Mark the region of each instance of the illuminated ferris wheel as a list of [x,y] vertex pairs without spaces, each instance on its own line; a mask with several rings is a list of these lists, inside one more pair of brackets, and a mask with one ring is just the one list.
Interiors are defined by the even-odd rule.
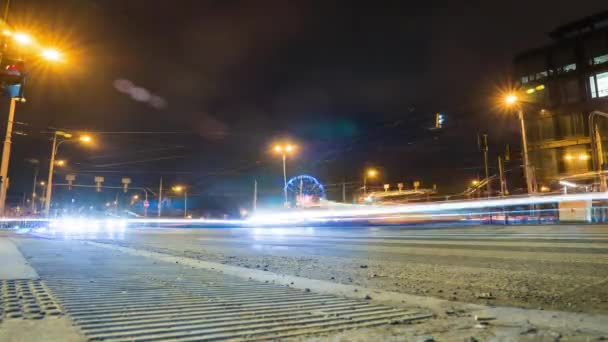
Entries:
[[322,184],[314,177],[307,175],[300,175],[290,179],[286,185],[287,198],[289,203],[298,207],[304,207],[317,206],[321,200],[326,198],[325,190]]

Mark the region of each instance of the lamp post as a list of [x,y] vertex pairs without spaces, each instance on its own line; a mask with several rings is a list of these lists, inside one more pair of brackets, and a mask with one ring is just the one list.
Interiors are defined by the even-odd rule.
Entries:
[[373,169],[369,169],[364,173],[363,182],[363,187],[364,197],[367,193],[367,181],[368,177],[371,178],[375,178],[377,175],[377,170]]
[[[25,102],[23,95],[23,85],[25,77],[24,70],[21,70],[23,61],[18,61],[22,64],[20,68],[15,64],[8,75],[17,79],[16,83],[21,85],[18,95],[11,97],[10,102],[8,118],[6,130],[6,134],[3,145],[2,154],[2,159],[0,165],[0,215],[4,214],[6,202],[6,195],[8,187],[8,171],[10,158],[12,133],[16,106],[16,102]],[[38,49],[40,57],[45,60],[53,62],[57,62],[61,60],[62,56],[60,52],[54,49],[41,48],[38,44],[35,43],[31,36],[24,33],[16,32],[15,33],[9,30],[5,30],[1,33],[7,37],[12,37],[16,44],[22,47],[32,47]],[[6,48],[6,44],[3,44],[0,54],[0,58],[4,58]],[[5,17],[8,10],[8,4],[5,10]]]
[[287,187],[286,166],[286,160],[287,154],[293,153],[294,152],[296,147],[294,145],[290,144],[287,144],[283,145],[275,145],[274,150],[276,153],[280,153],[282,156],[283,175],[284,181],[283,191],[284,195],[284,206],[287,207],[288,205]]
[[179,185],[177,185],[172,187],[172,190],[177,193],[183,192],[184,194],[184,218],[186,218],[188,217],[187,210],[187,189],[185,186]]
[[531,167],[529,161],[525,123],[523,109],[519,100],[517,96],[513,94],[510,94],[505,97],[505,102],[507,106],[516,106],[519,122],[520,120],[522,143],[522,153],[524,165],[524,175],[526,179],[527,190],[528,194],[532,194],[534,192],[533,188],[533,184],[532,177],[530,173],[530,169]]
[[603,192],[604,191],[608,191],[608,183],[606,177],[602,172],[605,164],[603,153],[602,139],[598,125],[595,121],[596,116],[601,116],[608,119],[608,113],[598,111],[594,111],[589,114],[589,130],[591,139],[593,164],[599,175],[599,190]]
[[[75,140],[70,140],[73,135],[62,131],[55,131],[53,137],[53,142],[49,167],[49,170],[46,188],[45,201],[44,211],[45,215],[49,215],[50,211],[50,207],[52,194],[52,187],[54,167],[56,163],[55,159],[59,146],[63,143]],[[92,140],[90,136],[84,135],[79,137],[78,141],[85,143],[90,143]],[[58,137],[63,137],[64,140],[58,141]]]

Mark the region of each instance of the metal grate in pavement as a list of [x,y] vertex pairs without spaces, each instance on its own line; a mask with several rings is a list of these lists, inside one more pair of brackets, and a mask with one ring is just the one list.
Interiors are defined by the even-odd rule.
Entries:
[[61,315],[61,310],[54,299],[47,290],[45,284],[39,280],[25,279],[15,279],[13,280],[0,280],[0,322],[4,319],[9,319],[13,318],[18,319],[41,319],[48,315],[51,316]]
[[76,242],[50,241],[30,241],[21,245],[22,251],[30,257],[31,262],[59,300],[63,308],[87,337],[93,340],[132,341],[188,341],[281,339],[295,336],[321,333],[400,322],[405,322],[429,318],[428,314],[373,304],[367,301],[347,299],[338,296],[318,294],[275,284],[258,282],[212,272],[120,253]]

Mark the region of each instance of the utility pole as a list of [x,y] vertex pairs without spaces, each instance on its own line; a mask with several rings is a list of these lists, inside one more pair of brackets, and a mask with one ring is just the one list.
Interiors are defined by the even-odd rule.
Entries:
[[158,215],[159,219],[161,217],[162,207],[162,198],[163,182],[162,177],[160,178],[159,191],[158,209]]
[[184,218],[188,218],[187,209],[188,207],[187,202],[188,198],[187,193],[187,187],[184,191]]
[[53,141],[51,157],[49,167],[49,172],[47,181],[46,186],[45,201],[44,212],[47,217],[50,213],[50,209],[52,192],[52,185],[55,159],[57,148],[57,137],[58,135],[56,131],[53,136]]
[[[602,169],[604,165],[603,152],[603,148],[599,128],[597,124],[595,124],[595,139],[596,147],[595,145],[596,150],[598,170],[600,172],[604,171]],[[600,191],[604,192],[608,190],[606,175],[600,174]]]
[[253,199],[252,210],[255,212],[257,209],[257,180],[254,180],[254,184]]
[[498,155],[498,165],[500,182],[501,190],[501,195],[504,196],[508,195],[507,185],[506,180],[504,173],[504,162],[502,156]]
[[37,178],[39,170],[38,163],[35,168],[34,176],[33,180],[32,199],[32,210],[33,214],[36,214],[36,202],[37,198],[36,197]]
[[491,184],[489,179],[488,156],[488,141],[487,139],[488,135],[486,134],[481,135],[483,136],[478,136],[478,144],[480,149],[483,153],[484,163],[486,186],[487,197],[491,197]]
[[19,98],[12,97],[10,101],[9,113],[8,118],[6,130],[6,134],[3,146],[2,159],[0,166],[0,215],[4,215],[5,206],[6,202],[6,196],[8,185],[8,169],[10,157],[11,147],[11,142],[14,119],[16,103]]
[[342,183],[342,202],[345,203],[346,203],[346,184],[344,180]]
[[144,217],[147,217],[148,207],[149,206],[148,197],[148,193],[146,189],[144,189],[145,197],[145,203],[148,204],[148,205],[144,205]]
[[283,165],[284,186],[283,190],[284,194],[284,206],[287,207],[288,205],[287,187],[286,170],[286,153],[283,153],[282,157]]
[[532,177],[530,173],[530,166],[528,153],[526,132],[525,127],[525,123],[523,110],[520,105],[520,107],[518,110],[518,117],[520,121],[521,128],[522,144],[522,154],[524,166],[524,174],[526,179],[527,191],[529,195],[534,193],[533,186],[533,181]]

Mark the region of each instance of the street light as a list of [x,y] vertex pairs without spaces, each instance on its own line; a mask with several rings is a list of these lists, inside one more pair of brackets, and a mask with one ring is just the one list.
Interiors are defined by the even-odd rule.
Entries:
[[282,156],[283,167],[284,185],[283,189],[284,197],[284,205],[286,208],[288,204],[287,189],[286,166],[286,158],[287,154],[291,154],[291,153],[295,152],[296,146],[288,143],[283,145],[279,144],[274,146],[274,150],[276,153],[280,153]]
[[517,111],[521,127],[521,131],[524,168],[524,173],[526,180],[527,190],[528,194],[533,194],[533,188],[530,170],[531,167],[529,161],[527,145],[527,141],[523,109],[519,99],[518,99],[517,95],[511,93],[506,95],[504,101],[507,107],[514,107]]
[[367,180],[368,178],[372,178],[372,179],[376,177],[378,173],[377,170],[373,169],[369,169],[364,172],[363,183],[363,187],[364,195],[368,194],[367,193]]
[[13,39],[18,43],[21,45],[25,45],[23,46],[29,45],[32,43],[32,39],[31,36],[25,33],[19,32],[12,34]]
[[[2,155],[2,160],[0,164],[0,215],[3,215],[6,203],[6,194],[8,187],[8,171],[10,158],[12,134],[16,103],[17,101],[24,102],[26,101],[21,95],[23,92],[23,79],[26,77],[21,73],[21,85],[20,94],[16,97],[11,97],[8,117],[6,129],[6,134],[3,146]],[[35,48],[41,48],[34,43],[34,40],[30,35],[20,32],[13,33],[12,31],[5,29],[2,32],[5,37],[12,37],[15,42],[19,45],[24,46],[36,45]],[[61,55],[56,49],[41,49],[41,56],[48,61],[55,62],[61,59]]]
[[[67,142],[73,142],[76,140],[71,140],[73,134],[61,131],[55,131],[53,137],[53,142],[49,167],[49,172],[48,176],[44,211],[47,216],[50,212],[50,208],[52,193],[52,187],[54,167],[56,163],[55,160],[58,149],[61,144]],[[91,137],[87,135],[83,135],[77,140],[84,143],[89,143],[92,141]],[[58,137],[62,137],[64,139],[58,141]],[[61,165],[65,163],[61,159],[57,162],[63,162]]]
[[45,49],[41,51],[41,56],[45,59],[51,61],[57,62],[61,60],[62,59],[62,55],[61,54],[58,50],[54,49]]
[[187,189],[185,186],[179,185],[175,185],[177,186],[173,186],[172,189],[174,192],[179,193],[183,192],[184,194],[184,218],[188,218],[187,211]]
[[65,160],[57,160],[55,163],[55,165],[60,166],[65,166],[66,164]]

